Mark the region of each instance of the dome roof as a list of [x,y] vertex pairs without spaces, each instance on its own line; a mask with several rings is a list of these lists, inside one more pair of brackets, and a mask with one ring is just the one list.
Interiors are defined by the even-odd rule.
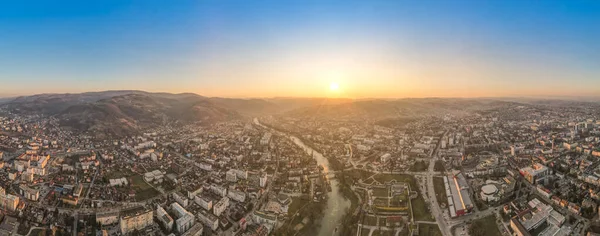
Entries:
[[497,192],[498,190],[496,186],[492,184],[486,184],[488,185],[484,185],[481,189],[483,193],[487,195],[491,195]]

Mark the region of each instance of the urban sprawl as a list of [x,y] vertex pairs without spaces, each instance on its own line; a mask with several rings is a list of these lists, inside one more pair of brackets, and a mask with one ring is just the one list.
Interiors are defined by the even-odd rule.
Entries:
[[202,125],[164,126],[126,137],[98,139],[91,134],[61,128],[59,120],[49,117],[17,115],[5,110],[0,118],[0,235],[196,235],[475,235],[536,235],[545,236],[578,235],[600,235],[599,215],[600,191],[600,118],[582,108],[541,109],[516,105],[491,111],[383,120],[323,119],[280,115]]

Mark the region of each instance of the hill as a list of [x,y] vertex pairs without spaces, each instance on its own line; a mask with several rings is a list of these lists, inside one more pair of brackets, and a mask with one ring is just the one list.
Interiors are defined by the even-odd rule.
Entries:
[[4,109],[20,115],[35,115],[56,118],[62,127],[84,132],[107,136],[121,136],[129,134],[134,134],[144,129],[162,126],[169,124],[180,124],[193,123],[204,124],[276,114],[305,107],[341,104],[351,101],[347,99],[301,98],[288,98],[250,99],[206,97],[191,93],[174,94],[168,93],[155,93],[133,90],[58,94],[42,94],[18,97],[10,100],[1,105]]
[[189,94],[176,95],[152,94],[143,94],[135,93],[133,94],[120,95],[90,103],[83,103],[71,106],[55,115],[63,126],[83,131],[102,133],[109,135],[121,136],[133,133],[146,128],[152,128],[178,122],[191,123],[195,122],[205,124],[228,120],[242,118],[237,112],[216,106],[203,97]]

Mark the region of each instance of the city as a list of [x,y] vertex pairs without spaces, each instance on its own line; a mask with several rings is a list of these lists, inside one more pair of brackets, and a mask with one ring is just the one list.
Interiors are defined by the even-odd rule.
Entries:
[[448,0],[194,0],[190,1],[60,0],[0,1],[0,236],[600,236],[600,5],[600,1]]
[[[3,160],[0,165],[2,221],[1,231],[6,234],[35,235],[43,232],[61,235],[338,235],[593,235],[600,232],[600,180],[600,105],[596,103],[570,102],[548,105],[544,101],[529,103],[474,99],[443,99],[397,100],[394,105],[407,117],[379,119],[377,115],[357,111],[377,109],[384,101],[339,103],[317,113],[300,109],[269,116],[239,118],[211,123],[178,123],[172,120],[163,125],[141,130],[136,136],[107,136],[110,132],[98,133],[95,127],[83,130],[61,125],[56,117],[46,117],[23,110],[47,98],[42,95],[32,101],[12,101],[2,105],[0,145]],[[161,94],[119,95],[137,105],[150,99],[160,99]],[[65,101],[75,95],[61,95]],[[354,108],[367,102],[369,107]],[[115,125],[99,129],[117,129]]]

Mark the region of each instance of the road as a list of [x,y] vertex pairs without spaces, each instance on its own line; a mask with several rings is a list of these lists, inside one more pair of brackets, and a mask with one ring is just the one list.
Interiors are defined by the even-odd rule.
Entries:
[[76,212],[74,215],[73,230],[73,236],[77,236],[77,228],[78,216],[79,216]]
[[439,149],[440,143],[439,141],[432,153],[432,157],[427,171],[425,175],[427,184],[427,197],[431,206],[431,212],[440,228],[442,235],[447,236],[452,236],[451,228],[455,226],[463,224],[471,220],[484,217],[497,211],[501,207],[490,208],[484,211],[475,212],[468,215],[453,219],[450,219],[448,214],[440,207],[438,202],[436,196],[433,180],[434,176],[442,176],[442,172],[437,172],[434,170],[435,166],[435,162],[438,160],[437,153]]
[[[90,182],[89,186],[87,190],[87,193],[83,193],[85,194],[83,199],[81,199],[83,203],[83,200],[88,199],[89,195],[92,190],[94,183],[100,168],[96,168],[96,170],[91,182]],[[81,208],[82,203],[81,205],[80,203],[79,208]]]
[[450,227],[449,227],[443,214],[445,213],[440,208],[435,195],[434,185],[433,183],[435,159],[433,159],[430,163],[427,174],[426,179],[427,177],[427,192],[428,192],[427,196],[431,204],[431,212],[440,228],[443,236],[451,236]]
[[[394,171],[390,172],[390,171],[369,170],[367,171],[373,174],[402,174],[418,176],[427,176],[431,175],[434,176],[443,176],[443,173],[438,171],[417,172],[409,171]],[[340,173],[343,171],[333,171],[331,170],[327,173],[330,174]],[[348,169],[344,169],[344,171],[348,171],[355,170],[355,169],[360,170],[360,168],[346,168]]]
[[[428,170],[426,174],[427,184],[427,195],[430,205],[431,212],[439,226],[441,232],[443,236],[451,236],[452,234],[448,225],[448,222],[446,222],[447,216],[445,217],[444,212],[440,207],[437,201],[434,188],[433,179],[434,176],[441,174],[434,171],[435,162],[437,161],[437,151],[439,150],[440,142],[439,140],[435,148],[431,154],[431,160],[429,161],[429,165]],[[425,191],[421,191],[422,195]]]

